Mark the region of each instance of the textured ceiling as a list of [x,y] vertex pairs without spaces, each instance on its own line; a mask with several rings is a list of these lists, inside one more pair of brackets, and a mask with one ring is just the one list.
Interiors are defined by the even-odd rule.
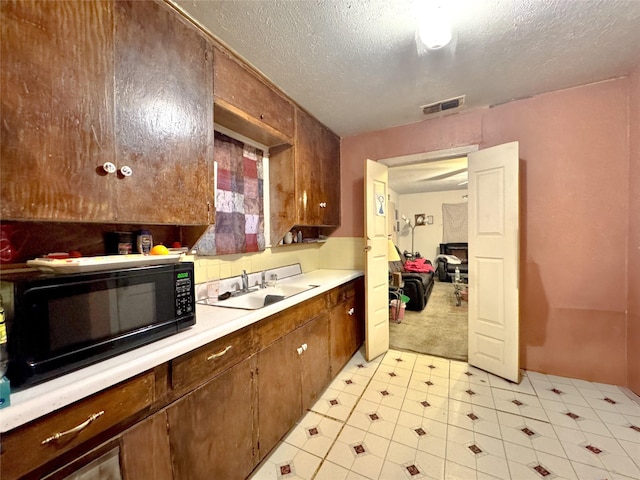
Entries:
[[466,93],[466,109],[487,106],[550,91],[626,75],[640,64],[640,0],[448,0],[452,15],[453,39],[450,45],[438,51],[420,52],[416,42],[417,12],[422,0],[232,0],[171,0],[180,8],[277,85],[300,105],[341,136],[345,136],[424,120],[420,106]]
[[[547,92],[627,75],[640,64],[640,0],[446,0],[451,12],[453,41],[441,50],[426,52],[416,41],[418,11],[426,0],[170,0],[220,41],[261,72],[301,106],[342,137],[425,120],[420,106],[466,94],[465,109],[485,107]],[[461,166],[447,162],[432,162],[418,171],[416,166],[392,168],[389,172],[390,187],[399,193],[459,189],[466,172],[437,181],[425,179],[459,170]]]

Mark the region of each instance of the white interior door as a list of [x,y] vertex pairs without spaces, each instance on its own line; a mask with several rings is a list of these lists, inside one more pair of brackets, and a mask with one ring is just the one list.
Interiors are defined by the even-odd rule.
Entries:
[[388,204],[388,168],[384,165],[367,159],[365,169],[365,233],[366,237],[365,288],[366,305],[365,312],[365,333],[366,359],[371,360],[389,350],[388,270],[387,249],[387,223],[390,212]]
[[513,382],[519,383],[519,179],[519,163],[518,142],[512,142],[468,154],[469,275],[469,363]]

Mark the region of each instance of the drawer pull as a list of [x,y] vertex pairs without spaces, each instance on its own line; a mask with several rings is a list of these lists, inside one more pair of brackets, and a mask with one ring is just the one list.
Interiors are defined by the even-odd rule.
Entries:
[[348,315],[350,315],[350,316],[354,315],[355,311],[355,307],[354,309],[353,307],[348,310]]
[[78,433],[85,428],[91,424],[91,423],[106,412],[100,411],[89,416],[87,420],[73,428],[63,432],[58,432],[42,441],[41,444],[44,445],[57,440],[65,436]]
[[210,360],[212,360],[218,358],[226,354],[232,347],[233,346],[229,345],[227,347],[217,353],[211,355],[207,357],[208,362]]

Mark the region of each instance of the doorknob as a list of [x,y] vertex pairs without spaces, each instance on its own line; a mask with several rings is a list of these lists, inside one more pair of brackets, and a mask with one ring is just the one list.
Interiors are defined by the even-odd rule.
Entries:
[[372,247],[368,245],[364,247],[364,251],[367,252],[365,251],[369,251],[373,248]]

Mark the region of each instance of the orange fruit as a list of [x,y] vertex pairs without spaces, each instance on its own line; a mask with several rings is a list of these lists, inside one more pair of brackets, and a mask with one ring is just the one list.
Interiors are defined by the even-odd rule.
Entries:
[[151,255],[167,255],[170,253],[168,249],[164,245],[160,244],[158,244],[153,247],[150,252]]

